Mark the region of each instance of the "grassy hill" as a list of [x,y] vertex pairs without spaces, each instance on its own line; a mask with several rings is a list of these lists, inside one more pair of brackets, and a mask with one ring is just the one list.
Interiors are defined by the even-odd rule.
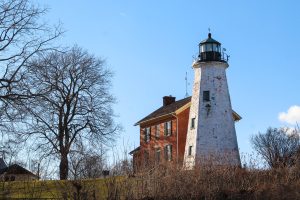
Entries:
[[290,168],[283,168],[268,170],[249,169],[218,167],[209,167],[192,170],[184,170],[174,167],[169,168],[162,166],[151,170],[134,177],[112,177],[104,179],[97,179],[74,181],[44,181],[0,182],[0,199],[18,198],[35,199],[49,198],[56,199],[96,200],[107,199],[137,199],[150,200],[154,199],[165,200],[196,200],[200,199],[211,200],[227,200],[232,199],[236,200],[265,199],[300,199],[300,167]]
[[22,181],[4,182],[0,182],[0,199],[20,198],[21,199],[40,199],[44,198],[63,199],[74,199],[75,196],[81,199],[87,198],[88,199],[107,199],[110,193],[109,188],[113,185],[117,185],[117,183],[122,181],[122,177],[113,177],[115,178],[101,179],[84,180],[74,181],[60,181],[56,180],[40,181]]

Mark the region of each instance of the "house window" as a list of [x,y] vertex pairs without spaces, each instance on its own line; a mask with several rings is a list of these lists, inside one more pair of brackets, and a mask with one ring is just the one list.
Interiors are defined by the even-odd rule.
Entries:
[[168,144],[170,145],[166,145],[164,148],[164,156],[166,161],[171,161],[172,159],[172,145]]
[[156,125],[155,128],[155,137],[157,140],[160,136],[160,125]]
[[170,136],[172,133],[172,121],[167,121],[169,122],[165,122],[164,125],[164,135],[166,136]]
[[195,127],[195,118],[192,118],[191,121],[191,129],[194,129]]
[[149,142],[151,138],[150,139],[151,134],[151,130],[150,127],[148,127],[144,129],[144,139],[147,144]]
[[203,101],[210,101],[210,92],[208,91],[203,91]]
[[160,148],[156,148],[155,153],[155,159],[156,163],[159,163],[160,162],[160,158],[161,150]]
[[189,156],[193,155],[192,154],[192,146],[189,146],[188,153]]

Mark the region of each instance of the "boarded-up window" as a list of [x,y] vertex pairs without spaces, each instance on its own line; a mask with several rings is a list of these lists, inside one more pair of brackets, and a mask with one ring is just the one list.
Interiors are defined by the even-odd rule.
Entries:
[[170,136],[172,133],[172,121],[167,121],[169,122],[165,122],[164,125],[164,135],[166,136]]
[[210,92],[208,91],[203,91],[203,101],[210,101]]

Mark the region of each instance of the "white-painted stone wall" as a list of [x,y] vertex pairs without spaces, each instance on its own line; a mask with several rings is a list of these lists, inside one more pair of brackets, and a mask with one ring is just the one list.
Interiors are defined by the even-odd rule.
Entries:
[[[204,164],[210,162],[222,165],[240,166],[240,160],[232,110],[225,69],[229,66],[226,62],[218,62],[212,61],[210,62],[197,62],[193,64],[195,74],[192,98],[190,111],[184,160],[184,167],[189,169],[195,166],[195,164]],[[203,91],[209,91],[210,95],[210,101],[203,101]],[[195,124],[194,128],[191,128],[191,122],[192,118],[195,118]],[[192,146],[192,150],[191,155],[188,155],[190,146]]]

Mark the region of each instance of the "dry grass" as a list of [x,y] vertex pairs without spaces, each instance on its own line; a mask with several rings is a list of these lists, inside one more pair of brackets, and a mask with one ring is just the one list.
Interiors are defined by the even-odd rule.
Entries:
[[300,199],[300,171],[298,167],[288,169],[284,168],[273,170],[247,170],[239,168],[213,167],[203,167],[188,171],[177,169],[176,167],[168,166],[159,166],[146,173],[141,174],[139,177],[125,179],[120,186],[120,191],[124,191],[125,189],[121,187],[127,185],[126,187],[127,194],[122,195],[122,199],[157,199],[168,200],[203,199],[207,200],[214,199],[289,199]]
[[113,178],[101,179],[97,179],[66,181],[53,180],[45,181],[22,181],[4,182],[0,182],[0,199],[10,199],[14,198],[19,199],[64,199],[89,200],[108,199],[110,193],[115,194],[111,191],[107,191],[111,188],[111,183],[114,183],[115,186],[120,184],[116,183],[121,181],[123,177],[111,177]]
[[3,183],[1,187],[2,191],[0,193],[6,197],[39,198],[80,199],[86,200],[101,199],[137,199],[150,200],[154,199],[167,200],[195,200],[201,199],[205,200],[248,199],[300,199],[300,167],[288,168],[283,168],[275,170],[263,170],[220,167],[207,166],[188,171],[179,169],[175,166],[169,165],[160,165],[150,170],[146,170],[138,175],[123,177],[112,177],[105,179],[101,179],[74,181],[46,181]]

